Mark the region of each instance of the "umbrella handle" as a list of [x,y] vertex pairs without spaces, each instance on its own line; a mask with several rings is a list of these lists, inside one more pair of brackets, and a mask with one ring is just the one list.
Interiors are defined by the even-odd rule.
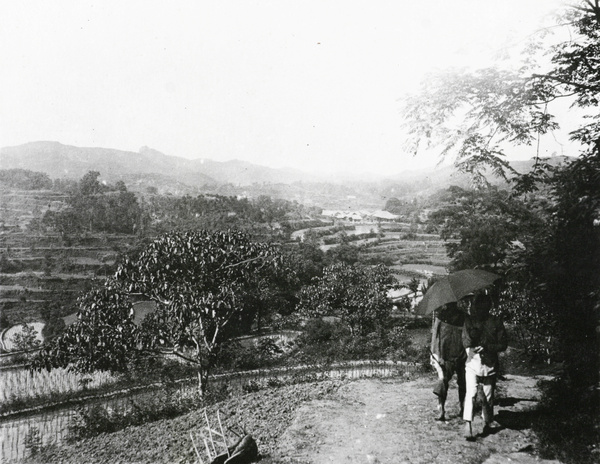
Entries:
[[431,356],[430,357],[441,369],[442,367],[442,366],[438,360],[436,358],[430,347],[429,351]]

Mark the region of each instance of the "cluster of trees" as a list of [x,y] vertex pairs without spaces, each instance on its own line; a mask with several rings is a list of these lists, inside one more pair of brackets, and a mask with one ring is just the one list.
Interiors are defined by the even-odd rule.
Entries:
[[59,211],[48,209],[42,217],[32,220],[29,226],[30,230],[38,231],[55,230],[64,235],[77,235],[84,232],[95,233],[101,232],[112,233],[135,234],[136,230],[147,222],[135,194],[129,192],[123,182],[119,181],[113,186],[99,182],[100,173],[96,171],[89,171],[79,182],[76,189],[72,190],[67,199],[67,207]]
[[287,237],[293,228],[293,224],[315,216],[315,210],[291,201],[262,196],[252,199],[218,195],[201,195],[194,197],[187,195],[182,197],[164,196],[152,196],[145,199],[143,205],[144,210],[148,212],[151,218],[154,230],[158,232],[165,232],[175,229],[184,229],[199,227],[209,230],[224,230],[228,228],[234,228],[260,234],[266,234],[273,235],[276,226],[277,232]]
[[402,200],[396,197],[390,197],[386,202],[383,209],[393,214],[403,216],[407,218],[418,219],[418,215],[422,210],[424,205],[422,203],[421,199],[417,198],[413,198],[409,200]]
[[509,191],[491,186],[477,190],[450,187],[442,197],[445,205],[430,214],[429,219],[433,224],[439,227],[441,238],[447,241],[446,248],[451,259],[450,268],[454,270],[479,267],[502,272],[510,249],[519,246],[518,238],[527,235],[534,235],[539,228],[545,227],[544,215],[544,207],[547,203],[546,197],[528,196],[521,198],[514,195]]
[[[55,188],[67,194],[67,207],[58,211],[49,209],[41,217],[33,219],[29,226],[30,230],[42,232],[49,230],[57,231],[66,236],[74,236],[84,233],[116,233],[154,236],[175,229],[184,230],[198,227],[209,230],[222,230],[234,228],[264,235],[273,235],[275,231],[286,238],[297,224],[316,214],[315,208],[307,208],[295,202],[262,196],[255,199],[240,198],[217,195],[205,195],[176,197],[168,195],[151,195],[139,198],[132,192],[128,191],[123,181],[119,181],[112,185],[100,181],[100,172],[91,170],[77,182],[55,181]],[[45,174],[28,172],[31,178],[38,174],[47,178]]]
[[0,184],[7,187],[25,190],[36,190],[51,189],[53,186],[53,182],[47,174],[23,169],[6,169],[4,170],[0,170]]
[[[584,2],[581,7],[571,8],[563,18],[573,30],[576,40],[558,44],[550,50],[553,67],[547,72],[540,72],[531,63],[515,72],[487,69],[474,72],[450,72],[427,80],[421,93],[407,101],[407,113],[415,147],[427,143],[441,144],[445,155],[454,154],[457,167],[474,175],[479,188],[471,191],[456,188],[449,190],[450,204],[432,216],[442,227],[442,236],[460,241],[447,244],[454,268],[487,267],[504,273],[513,290],[529,296],[528,300],[542,302],[535,309],[546,317],[562,321],[554,336],[562,347],[560,356],[571,359],[569,365],[580,365],[573,353],[581,351],[576,346],[585,346],[589,352],[595,351],[597,339],[594,333],[594,306],[597,302],[599,250],[596,222],[600,213],[599,171],[600,123],[597,108],[600,97],[600,6],[591,2]],[[506,160],[506,149],[512,143],[533,144],[541,135],[558,128],[558,121],[550,112],[552,101],[567,97],[576,108],[595,110],[582,119],[580,127],[571,133],[571,139],[581,145],[581,155],[563,165],[553,166],[538,158],[531,172],[522,174],[512,171]],[[486,168],[510,181],[506,190],[492,188],[485,180]],[[581,330],[567,331],[565,316],[582,324]]]
[[[293,250],[284,250],[262,242],[256,242],[242,231],[200,231],[169,232],[154,240],[136,254],[124,259],[113,278],[107,280],[103,286],[84,295],[78,302],[78,320],[44,348],[35,362],[35,367],[48,369],[69,365],[81,371],[100,369],[123,371],[134,361],[148,354],[173,354],[197,366],[200,389],[205,390],[208,376],[226,342],[236,336],[250,332],[252,326],[277,315],[286,316],[295,313],[306,318],[315,318],[334,314],[342,318],[352,338],[364,337],[376,332],[385,331],[392,306],[386,291],[396,284],[388,268],[341,264],[325,266],[322,253],[307,245],[297,244]],[[141,326],[135,325],[131,300],[133,296],[156,302],[157,309],[146,318]],[[334,285],[336,290],[333,294],[326,289]]]
[[[566,415],[560,420],[583,422],[590,431],[597,427],[597,389],[599,372],[600,246],[600,115],[600,5],[598,0],[585,0],[570,8],[561,18],[563,26],[569,28],[570,39],[547,48],[549,63],[537,65],[533,55],[516,71],[492,68],[471,72],[450,72],[427,79],[421,93],[407,100],[406,111],[415,151],[422,145],[441,146],[443,156],[454,156],[457,168],[473,175],[478,189],[471,191],[456,189],[450,192],[454,203],[435,214],[445,237],[460,240],[448,245],[454,268],[473,267],[491,268],[504,275],[506,285],[500,309],[519,329],[527,328],[530,335],[526,341],[532,350],[563,361],[565,367],[560,384],[561,391],[548,404]],[[558,128],[560,120],[551,113],[554,101],[565,99],[584,116],[570,136],[573,144],[580,147],[580,155],[560,166],[553,166],[538,157],[540,137]],[[506,159],[507,150],[514,144],[530,145],[536,162],[530,173],[522,174],[512,171]],[[484,178],[489,171],[504,177],[510,182],[506,190],[491,189]],[[567,114],[573,123],[574,112]],[[565,440],[557,435],[552,439]]]
[[14,169],[6,169],[0,170],[0,185],[12,188],[26,190],[52,190],[61,193],[74,194],[79,188],[79,181],[72,179],[51,179],[48,174],[41,172],[33,171],[25,169],[16,168]]

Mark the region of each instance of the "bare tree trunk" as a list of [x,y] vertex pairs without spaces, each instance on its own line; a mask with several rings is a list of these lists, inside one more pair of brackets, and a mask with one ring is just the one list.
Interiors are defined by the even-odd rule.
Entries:
[[209,369],[202,366],[201,365],[198,369],[197,375],[198,379],[198,392],[200,396],[204,397],[207,390],[208,384]]

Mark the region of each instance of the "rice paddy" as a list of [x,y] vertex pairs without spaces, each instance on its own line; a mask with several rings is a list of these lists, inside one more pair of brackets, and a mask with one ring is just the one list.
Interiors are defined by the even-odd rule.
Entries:
[[58,368],[49,372],[44,370],[39,372],[26,369],[8,369],[0,371],[0,411],[6,411],[16,404],[36,403],[42,400],[51,402],[59,400],[86,389],[95,389],[118,382],[118,377],[108,372],[96,372],[92,374],[82,374],[70,371],[68,369]]

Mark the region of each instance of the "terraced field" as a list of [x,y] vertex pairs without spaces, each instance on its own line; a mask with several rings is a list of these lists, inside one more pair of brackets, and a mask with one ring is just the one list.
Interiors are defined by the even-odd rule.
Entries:
[[111,273],[119,253],[133,245],[135,238],[127,235],[83,234],[76,236],[68,236],[53,232],[42,233],[29,230],[32,220],[40,219],[47,210],[58,212],[65,208],[66,195],[49,190],[30,191],[4,188],[0,190],[0,293],[0,314],[3,326],[41,321],[41,309],[50,306],[59,307],[63,316],[73,312],[73,306],[78,295]]

